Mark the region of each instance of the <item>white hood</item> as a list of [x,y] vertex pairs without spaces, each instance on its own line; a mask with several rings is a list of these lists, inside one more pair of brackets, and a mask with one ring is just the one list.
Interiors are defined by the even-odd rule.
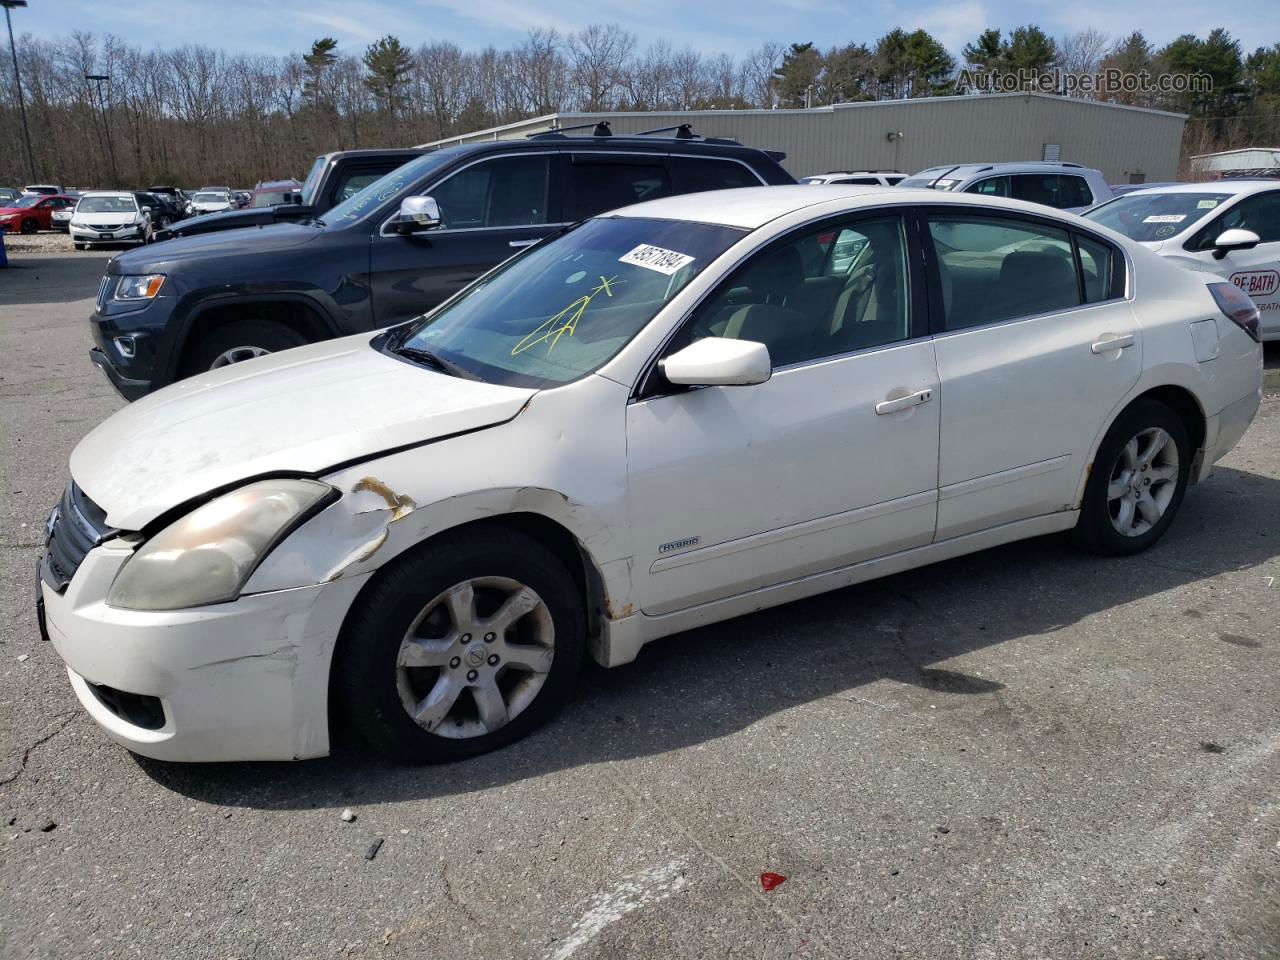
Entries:
[[167,510],[210,491],[270,473],[321,473],[334,465],[375,456],[384,451],[504,422],[516,416],[535,391],[456,378],[387,356],[368,346],[372,334],[362,334],[240,363],[182,381],[134,403],[107,419],[80,442],[71,455],[71,476],[107,514],[107,522],[120,529],[137,530]]

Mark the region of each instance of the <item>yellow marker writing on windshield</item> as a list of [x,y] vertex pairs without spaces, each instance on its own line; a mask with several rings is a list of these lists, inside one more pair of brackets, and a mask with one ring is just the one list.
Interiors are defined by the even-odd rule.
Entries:
[[514,356],[543,342],[548,343],[548,354],[552,351],[563,334],[573,335],[578,321],[594,297],[603,291],[608,297],[613,297],[613,285],[617,279],[616,275],[612,277],[599,276],[600,282],[589,294],[582,295],[558,313],[546,320],[519,342],[510,353]]

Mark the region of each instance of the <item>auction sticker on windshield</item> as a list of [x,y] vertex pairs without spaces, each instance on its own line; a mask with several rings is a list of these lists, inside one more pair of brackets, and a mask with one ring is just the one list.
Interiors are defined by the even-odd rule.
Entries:
[[1169,214],[1167,215],[1155,215],[1146,217],[1143,222],[1146,223],[1179,223],[1185,219],[1185,215],[1181,214]]
[[641,244],[619,258],[619,262],[635,265],[670,276],[693,261],[694,257],[648,244]]

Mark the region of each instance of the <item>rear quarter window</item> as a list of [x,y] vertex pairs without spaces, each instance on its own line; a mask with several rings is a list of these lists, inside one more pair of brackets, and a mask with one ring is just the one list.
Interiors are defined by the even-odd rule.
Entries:
[[[759,186],[763,182],[750,168],[736,161],[719,158],[671,157],[668,162],[674,195],[720,189]],[[815,178],[812,182],[822,182]]]

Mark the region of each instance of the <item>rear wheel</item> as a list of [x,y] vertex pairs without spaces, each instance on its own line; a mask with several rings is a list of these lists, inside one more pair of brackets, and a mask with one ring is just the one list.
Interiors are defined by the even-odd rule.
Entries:
[[1188,483],[1192,456],[1187,428],[1176,411],[1156,401],[1143,399],[1122,413],[1102,442],[1089,479],[1076,532],[1083,545],[1106,556],[1138,553],[1154,544],[1169,527],[1180,506]]
[[188,353],[183,367],[184,377],[305,344],[307,339],[289,327],[266,320],[251,319],[231,323],[214,329],[200,338]]
[[525,736],[545,721],[565,702],[582,662],[584,645],[583,604],[572,579],[555,555],[533,539],[512,531],[493,529],[482,534],[443,538],[394,562],[364,594],[344,625],[333,669],[335,691],[347,717],[364,738],[380,752],[404,762],[441,762],[465,758],[499,748]]

